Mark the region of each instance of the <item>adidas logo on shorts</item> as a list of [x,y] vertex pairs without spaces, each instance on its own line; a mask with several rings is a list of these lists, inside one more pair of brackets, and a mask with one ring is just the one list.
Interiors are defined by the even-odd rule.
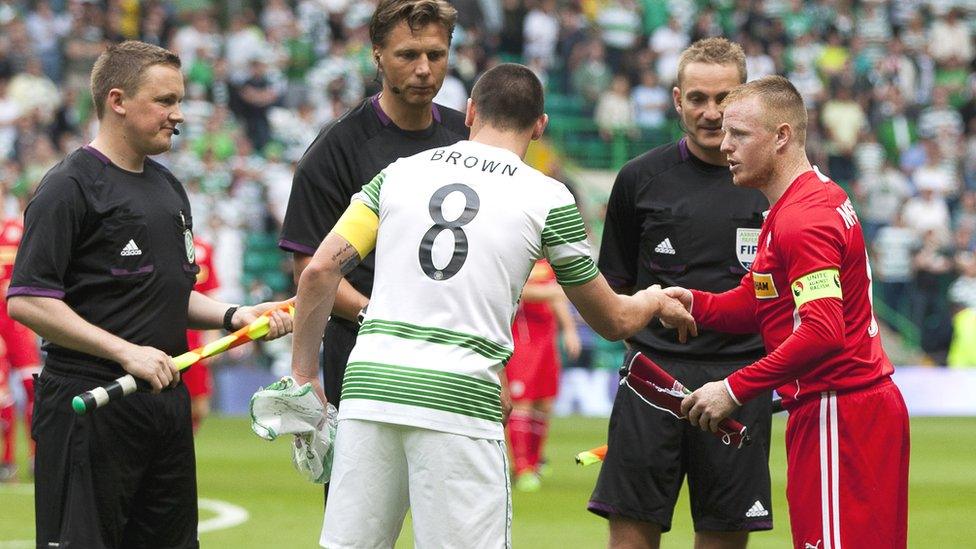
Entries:
[[761,502],[757,500],[750,509],[746,512],[745,516],[748,518],[764,517],[769,516],[769,511],[765,509]]
[[666,238],[657,245],[654,250],[657,253],[671,255],[675,255],[676,251],[672,245],[669,238]]
[[142,251],[138,247],[134,241],[131,239],[122,250],[120,254],[122,256],[135,256],[142,255]]

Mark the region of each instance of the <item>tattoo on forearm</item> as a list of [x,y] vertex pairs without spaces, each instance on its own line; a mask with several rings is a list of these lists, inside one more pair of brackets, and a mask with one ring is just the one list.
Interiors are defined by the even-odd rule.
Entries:
[[338,251],[334,253],[331,259],[334,262],[340,262],[342,257],[348,254],[349,250],[353,248],[351,244],[346,243],[346,245]]
[[332,256],[332,261],[340,264],[340,271],[344,277],[345,276],[356,268],[360,263],[360,258],[357,250],[352,245],[347,243],[343,248]]

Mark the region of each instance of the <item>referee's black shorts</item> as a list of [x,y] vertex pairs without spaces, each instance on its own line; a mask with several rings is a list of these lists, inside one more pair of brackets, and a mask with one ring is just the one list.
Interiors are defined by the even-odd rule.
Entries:
[[[612,515],[658,524],[663,532],[670,531],[674,508],[685,474],[688,479],[692,515],[696,531],[747,531],[772,529],[772,511],[768,462],[771,415],[770,395],[757,397],[735,412],[732,416],[747,426],[753,441],[750,446],[739,449],[724,445],[719,438],[644,402],[627,387],[623,385],[617,394],[609,424],[608,449],[597,483],[588,505],[589,511],[608,518]],[[707,363],[661,358],[648,354],[655,362],[690,389],[695,389],[708,382],[722,379],[747,363]],[[623,364],[629,364],[630,353]]]
[[96,386],[97,382],[59,375],[45,369],[37,380],[32,435],[36,442],[35,485],[37,548],[63,547],[92,549],[113,548],[163,548],[182,549],[199,547],[197,536],[198,517],[194,449],[188,394],[184,384],[156,395],[138,392],[84,416],[77,416],[71,409],[71,398]]

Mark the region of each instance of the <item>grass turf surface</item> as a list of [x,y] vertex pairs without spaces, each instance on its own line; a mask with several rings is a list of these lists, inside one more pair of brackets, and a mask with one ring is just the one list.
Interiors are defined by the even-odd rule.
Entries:
[[[197,441],[199,497],[220,500],[246,509],[250,519],[238,526],[201,533],[202,547],[262,548],[267,547],[316,547],[321,521],[321,488],[304,482],[291,468],[288,442],[266,443],[252,434],[244,418],[216,417],[205,422]],[[976,447],[976,418],[913,418],[912,439],[909,547],[917,548],[972,547],[976,541],[976,476],[973,472],[973,451]],[[514,546],[532,548],[604,548],[606,541],[606,521],[585,511],[585,505],[597,475],[599,465],[579,469],[573,462],[574,453],[605,441],[606,419],[565,418],[554,421],[547,451],[552,470],[541,491],[530,494],[514,493]],[[30,484],[0,484],[0,549],[32,548],[33,504]],[[771,457],[775,524],[774,531],[753,534],[750,548],[778,548],[790,546],[789,527],[785,501],[785,460],[783,446],[783,416],[775,419]],[[663,536],[663,548],[691,547],[693,538],[687,500],[684,491],[675,513],[673,531]],[[412,546],[409,519],[397,548]],[[19,444],[22,480],[24,476],[23,444]],[[214,517],[211,511],[201,510],[201,521]]]

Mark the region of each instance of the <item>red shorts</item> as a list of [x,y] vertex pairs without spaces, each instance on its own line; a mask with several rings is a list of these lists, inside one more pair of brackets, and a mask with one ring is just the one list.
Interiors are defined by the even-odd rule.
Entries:
[[512,400],[535,400],[553,398],[557,395],[560,363],[556,343],[556,330],[552,323],[543,324],[517,320],[513,328],[515,347],[514,353],[504,369],[508,382]]
[[191,398],[203,396],[211,396],[213,392],[213,385],[212,376],[208,366],[202,362],[198,362],[186,370],[182,372],[181,378],[186,386]]
[[902,395],[893,382],[886,380],[875,386],[847,393],[823,392],[820,398],[802,404],[790,412],[786,430],[787,470],[787,494],[794,546],[799,549],[835,549],[864,547],[905,548],[907,544],[908,479],[910,446],[908,413]]
[[13,368],[17,369],[41,366],[37,338],[34,333],[25,326],[13,320],[7,314],[5,302],[0,305],[0,336],[3,340],[3,345],[0,345],[0,349],[5,348],[7,360]]
[[[181,373],[182,380],[187,387],[190,397],[194,398],[202,396],[211,396],[213,392],[213,382],[211,373],[205,361],[200,361]],[[204,344],[201,332],[193,330],[188,330],[187,334],[188,348],[192,350]]]

